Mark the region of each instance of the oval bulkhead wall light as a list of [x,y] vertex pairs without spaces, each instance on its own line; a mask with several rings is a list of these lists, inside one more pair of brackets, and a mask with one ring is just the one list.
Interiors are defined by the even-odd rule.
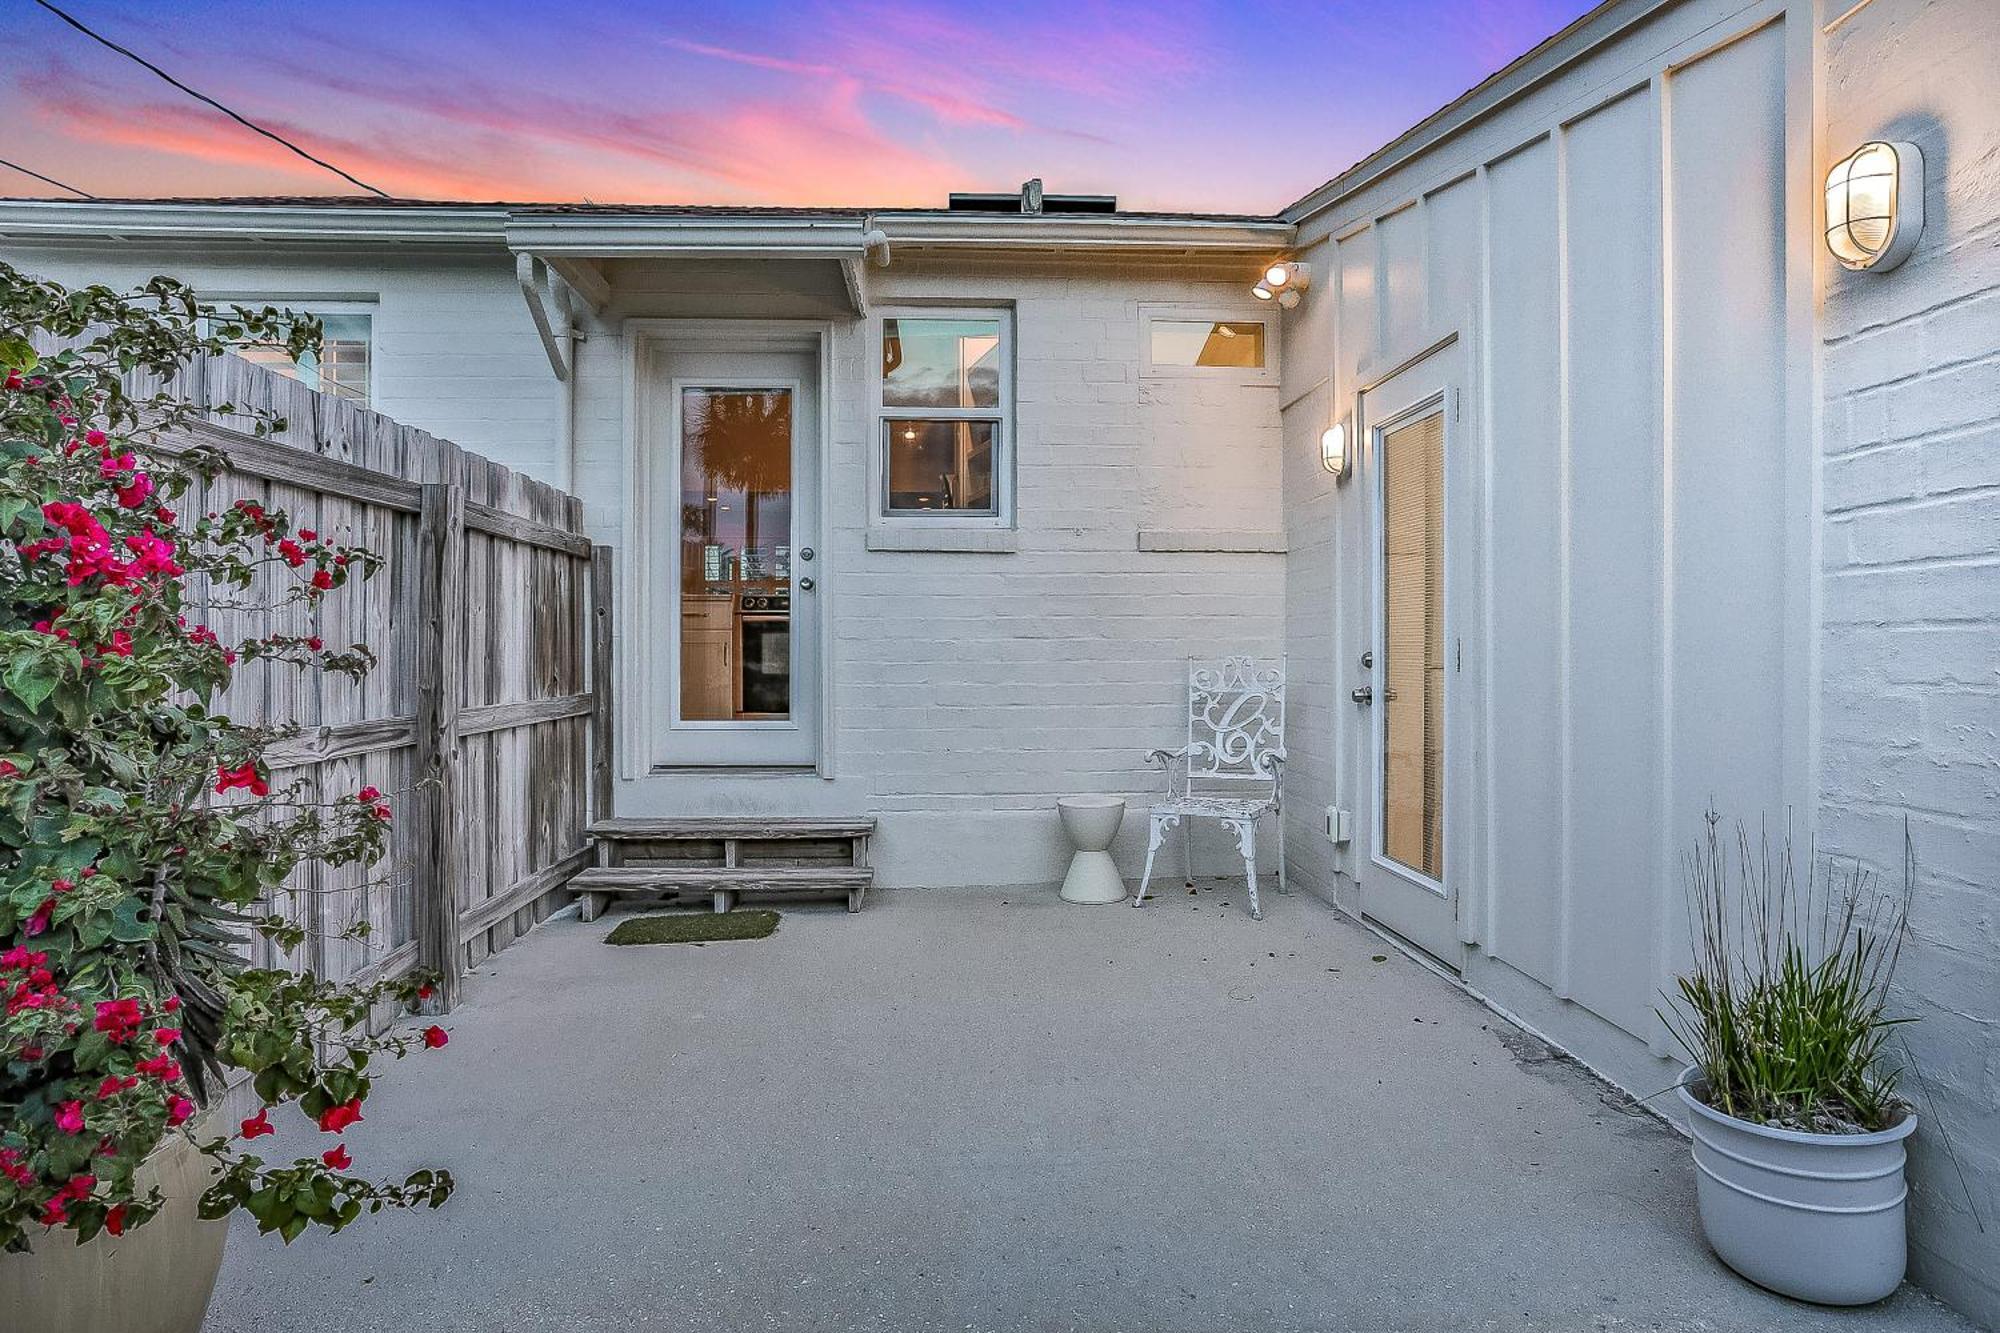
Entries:
[[1351,464],[1348,448],[1348,438],[1346,422],[1338,421],[1328,426],[1322,433],[1320,439],[1321,460],[1324,468],[1337,479],[1345,479]]
[[1886,271],[1899,265],[1912,251],[1924,226],[1923,157],[1916,144],[1902,141],[1870,141],[1831,166],[1825,178],[1825,240],[1832,255],[1848,270]]
[[1261,281],[1252,289],[1252,296],[1261,301],[1272,301],[1276,294]]

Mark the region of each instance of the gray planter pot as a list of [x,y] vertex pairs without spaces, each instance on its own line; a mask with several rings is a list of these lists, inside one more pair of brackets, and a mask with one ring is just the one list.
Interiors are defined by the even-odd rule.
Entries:
[[1861,1305],[1885,1298],[1901,1283],[1906,1263],[1904,1143],[1918,1122],[1912,1111],[1886,1131],[1849,1135],[1810,1134],[1762,1126],[1721,1113],[1694,1096],[1689,1087],[1702,1083],[1700,1070],[1691,1067],[1682,1074],[1678,1093],[1688,1110],[1701,1226],[1714,1252],[1735,1271],[1759,1285],[1802,1300],[1831,1305]]
[[198,1197],[210,1181],[209,1163],[180,1134],[171,1135],[147,1161],[140,1174],[157,1180],[166,1199],[160,1214],[119,1239],[102,1234],[79,1246],[69,1232],[55,1232],[39,1239],[34,1253],[0,1255],[0,1327],[67,1333],[199,1333],[221,1264],[229,1225],[226,1221],[202,1221],[196,1215]]

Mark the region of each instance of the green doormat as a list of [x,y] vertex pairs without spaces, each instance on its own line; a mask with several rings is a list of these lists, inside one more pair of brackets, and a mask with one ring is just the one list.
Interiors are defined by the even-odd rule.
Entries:
[[781,916],[776,910],[759,909],[718,913],[693,912],[631,917],[620,922],[606,938],[606,943],[616,945],[663,944],[758,939],[772,935]]

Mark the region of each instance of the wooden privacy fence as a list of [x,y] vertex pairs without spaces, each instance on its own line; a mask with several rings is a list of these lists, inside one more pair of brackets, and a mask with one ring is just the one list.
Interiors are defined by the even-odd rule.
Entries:
[[[224,638],[271,633],[318,634],[331,649],[364,642],[379,656],[377,668],[361,681],[264,662],[245,665],[218,707],[239,722],[299,726],[269,749],[275,785],[298,781],[311,798],[330,799],[372,785],[391,795],[396,817],[390,854],[372,867],[303,866],[289,889],[309,932],[299,963],[330,979],[397,977],[422,965],[440,973],[439,1007],[451,1007],[465,969],[513,942],[563,901],[563,885],[587,860],[586,824],[609,806],[608,693],[591,689],[609,673],[588,661],[588,645],[609,652],[608,599],[591,606],[592,583],[609,590],[609,556],[583,536],[581,501],[428,434],[229,355],[189,366],[167,389],[202,408],[206,420],[158,442],[168,452],[204,445],[223,454],[229,467],[200,500],[213,510],[246,498],[288,512],[294,526],[371,548],[387,562],[373,580],[351,582],[314,611],[213,608],[210,621]],[[261,438],[248,432],[252,409],[276,411],[286,428]]]

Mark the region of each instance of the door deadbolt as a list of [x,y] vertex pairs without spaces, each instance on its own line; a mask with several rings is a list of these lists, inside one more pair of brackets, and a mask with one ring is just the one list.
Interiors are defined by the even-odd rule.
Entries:
[[1373,702],[1373,691],[1371,686],[1364,685],[1354,688],[1350,693],[1351,699],[1357,704],[1365,705]]

